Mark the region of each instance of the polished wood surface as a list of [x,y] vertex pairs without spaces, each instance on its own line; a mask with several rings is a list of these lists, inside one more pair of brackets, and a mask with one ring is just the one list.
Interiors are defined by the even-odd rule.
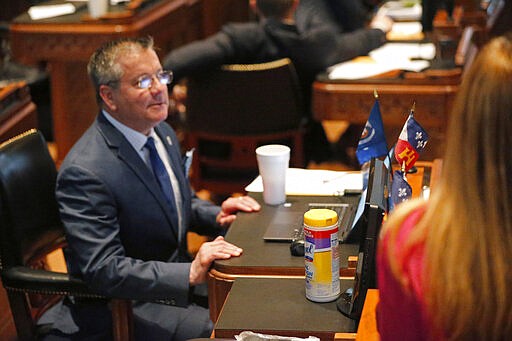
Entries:
[[205,37],[216,33],[224,23],[233,22],[241,22],[250,20],[252,16],[248,0],[203,0],[203,34]]
[[[407,173],[407,180],[410,185],[412,189],[412,197],[415,198],[424,196],[424,191],[429,190],[434,185],[439,172],[437,168],[440,167],[439,163],[441,159],[437,159],[433,161],[417,161],[415,165],[415,170],[411,173]],[[393,170],[399,169],[398,164],[393,164]]]
[[229,11],[223,11],[223,16],[219,18],[207,11],[218,11],[216,4],[223,1],[199,0],[146,0],[137,9],[127,9],[126,5],[110,6],[108,15],[95,20],[88,17],[86,3],[79,3],[76,13],[49,19],[33,20],[25,13],[14,19],[10,26],[10,36],[13,57],[19,62],[29,64],[45,62],[50,73],[54,136],[58,152],[58,163],[61,162],[71,147],[92,122],[98,111],[93,90],[86,72],[86,65],[91,54],[103,43],[117,38],[152,35],[161,57],[172,49],[205,36],[203,25],[207,27],[207,34],[211,34],[226,21],[246,20],[248,16],[245,10],[247,6],[246,2],[237,1],[235,6]]
[[444,150],[444,137],[449,118],[449,114],[460,82],[461,70],[457,68],[443,74],[436,73],[425,74],[401,73],[400,77],[372,79],[366,79],[358,81],[324,80],[317,80],[313,86],[313,109],[315,118],[320,121],[325,120],[338,120],[347,121],[351,123],[365,125],[374,102],[373,94],[375,89],[379,96],[382,117],[388,142],[393,144],[397,140],[401,130],[414,103],[415,103],[415,117],[426,130],[430,137],[429,141],[422,155],[422,159],[429,160],[442,157]]
[[38,127],[38,122],[36,106],[31,99],[29,87],[23,82],[16,83],[12,83],[0,89],[0,143],[24,132],[30,129]]
[[366,298],[357,332],[356,341],[377,341],[380,339],[377,327],[377,322],[375,313],[379,299],[378,289],[369,289],[367,292]]
[[202,14],[199,1],[161,0],[139,10],[133,16],[121,19],[103,20],[87,20],[87,7],[81,7],[75,14],[49,19],[32,21],[26,13],[16,18],[10,26],[12,49],[12,53],[15,59],[23,63],[31,63],[46,62],[50,75],[52,102],[54,139],[57,146],[58,158],[57,163],[61,162],[71,147],[92,122],[98,111],[93,90],[86,72],[86,65],[91,54],[104,42],[121,37],[152,35],[162,55],[172,48],[201,37],[202,33],[197,21]]
[[[312,108],[315,118],[320,121],[329,120],[347,121],[352,124],[365,125],[374,102],[373,98],[374,90],[378,93],[385,132],[388,143],[395,143],[411,109],[415,105],[415,117],[426,130],[429,135],[429,142],[422,155],[422,159],[430,161],[443,156],[445,131],[448,123],[450,111],[460,82],[463,69],[462,65],[449,65],[451,66],[435,67],[419,72],[395,70],[384,74],[369,78],[355,80],[329,79],[326,74],[321,74],[313,84],[312,94]],[[436,63],[440,65],[448,62],[456,53],[456,48],[462,32],[465,14],[463,6],[459,5],[454,8],[453,17],[449,19],[445,10],[438,10],[433,25],[434,31],[425,41],[433,41],[437,49]]]
[[[422,155],[423,160],[433,160],[443,156],[446,130],[452,105],[460,83],[463,70],[475,56],[477,47],[492,37],[512,29],[512,1],[494,1],[498,5],[491,11],[487,11],[481,7],[479,2],[462,0],[457,3],[451,21],[444,10],[438,11],[434,23],[433,39],[438,49],[438,57],[446,59],[456,57],[455,66],[451,68],[445,65],[437,70],[433,68],[419,73],[396,71],[377,77],[358,80],[329,80],[325,75],[321,75],[314,84],[312,104],[314,116],[317,120],[340,120],[362,125],[366,122],[373,102],[374,89],[378,92],[381,105],[381,110],[388,142],[393,143],[397,140],[399,133],[413,104],[416,104],[415,117],[430,135],[430,140]],[[467,31],[476,31],[481,32],[478,39],[468,48]],[[451,43],[443,48],[443,43]]]

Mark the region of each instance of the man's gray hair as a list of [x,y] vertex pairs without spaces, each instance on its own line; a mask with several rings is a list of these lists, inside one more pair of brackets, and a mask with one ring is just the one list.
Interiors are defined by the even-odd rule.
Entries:
[[142,51],[150,49],[154,49],[153,37],[149,37],[127,38],[123,38],[107,42],[95,51],[91,57],[87,66],[87,71],[96,92],[96,99],[98,103],[102,102],[99,92],[100,85],[109,85],[117,88],[119,80],[123,77],[123,70],[119,63],[119,57],[129,53]]

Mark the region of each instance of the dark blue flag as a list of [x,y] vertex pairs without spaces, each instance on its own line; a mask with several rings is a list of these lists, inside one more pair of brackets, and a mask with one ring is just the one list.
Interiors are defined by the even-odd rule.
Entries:
[[393,206],[395,206],[404,201],[408,200],[412,195],[412,189],[407,180],[404,172],[400,170],[396,170],[393,177],[392,181],[391,190],[391,199]]
[[378,100],[376,99],[371,111],[369,118],[361,135],[356,152],[357,159],[361,165],[367,162],[372,158],[376,158],[387,154],[388,151],[381,114]]

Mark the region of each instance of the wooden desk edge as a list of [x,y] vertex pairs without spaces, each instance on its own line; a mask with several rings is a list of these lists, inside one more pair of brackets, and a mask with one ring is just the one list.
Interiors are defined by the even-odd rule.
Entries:
[[356,340],[356,333],[335,333],[334,338],[335,341],[351,341]]
[[362,313],[357,332],[356,340],[363,341],[377,341],[381,339],[378,332],[376,316],[376,310],[379,299],[379,293],[378,289],[368,289]]

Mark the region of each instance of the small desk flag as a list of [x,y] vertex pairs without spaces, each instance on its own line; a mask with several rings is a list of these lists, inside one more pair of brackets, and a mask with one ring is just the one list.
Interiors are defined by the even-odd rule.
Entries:
[[393,179],[391,187],[391,199],[393,207],[404,201],[408,200],[412,195],[412,188],[407,181],[406,176],[404,172],[400,170],[396,170],[393,175]]
[[407,171],[414,166],[425,146],[427,143],[429,137],[425,130],[421,126],[414,118],[412,113],[412,111],[404,125],[395,148],[395,157],[399,165],[405,165],[403,171]]
[[388,149],[384,131],[384,128],[378,99],[376,98],[368,120],[361,135],[356,152],[357,159],[361,165],[367,162],[372,158],[376,158],[387,154]]

